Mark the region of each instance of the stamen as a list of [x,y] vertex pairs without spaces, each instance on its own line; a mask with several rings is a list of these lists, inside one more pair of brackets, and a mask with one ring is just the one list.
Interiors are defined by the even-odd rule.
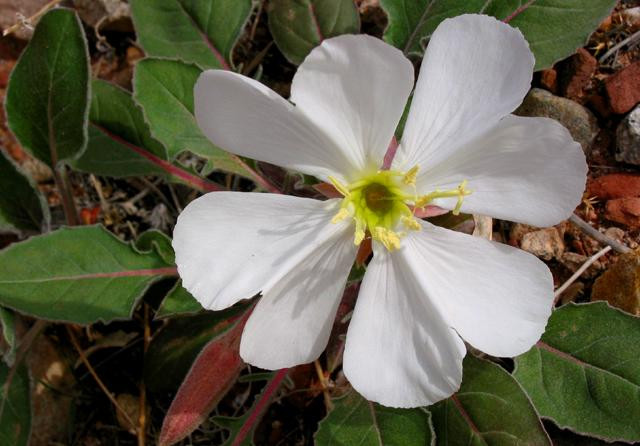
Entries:
[[386,228],[377,226],[371,230],[372,233],[372,237],[380,242],[390,251],[392,251],[400,248],[400,237],[394,232]]
[[355,222],[356,227],[355,230],[354,239],[354,243],[357,247],[361,244],[364,239],[365,235],[365,227],[364,227],[362,222],[358,219],[356,219]]
[[414,204],[415,208],[422,208],[435,199],[440,198],[451,198],[455,197],[458,199],[455,207],[452,212],[455,216],[459,214],[465,196],[469,195],[473,192],[465,188],[468,182],[469,181],[464,180],[454,189],[443,191],[436,189],[434,192],[418,197]]
[[401,219],[402,223],[407,229],[416,231],[420,231],[421,227],[417,220],[411,216],[411,217],[406,216],[402,216]]
[[462,206],[463,202],[465,196],[470,194],[471,192],[472,191],[467,191],[466,188],[467,180],[465,180],[461,182],[461,184],[457,187],[458,195],[458,199],[455,207],[453,211],[452,212],[453,215],[459,215],[461,206]]
[[342,184],[339,180],[332,176],[328,177],[332,184],[344,197],[348,197],[350,194],[349,189],[346,185]]
[[419,165],[415,165],[415,166],[405,173],[403,177],[403,183],[407,185],[411,185],[415,186],[417,174],[419,170]]
[[343,220],[349,216],[349,213],[346,208],[345,209],[344,207],[339,210],[337,214],[332,218],[331,223],[335,224]]

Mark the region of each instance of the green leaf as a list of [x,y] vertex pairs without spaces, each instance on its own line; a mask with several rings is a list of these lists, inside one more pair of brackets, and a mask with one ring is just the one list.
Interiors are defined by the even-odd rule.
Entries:
[[17,167],[2,154],[0,154],[0,229],[7,229],[31,231],[39,232],[48,226],[50,218],[49,210],[41,194],[28,178],[19,171]]
[[112,84],[102,80],[93,80],[91,106],[89,118],[89,139],[86,151],[79,159],[71,163],[74,168],[80,170],[106,176],[118,177],[148,175],[166,175],[165,171],[140,152],[145,151],[163,160],[167,160],[167,149],[152,137],[146,124],[141,110],[135,103],[130,93]]
[[135,0],[131,3],[132,15],[139,43],[148,56],[180,59],[190,63],[195,63],[204,69],[211,68],[221,68],[228,69],[231,64],[232,50],[251,12],[252,7],[251,0],[165,0],[159,1]]
[[164,262],[170,265],[175,265],[175,253],[172,247],[171,239],[165,234],[158,230],[152,229],[146,231],[140,235],[136,241],[136,248],[143,253],[154,252],[158,254],[162,258]]
[[401,409],[385,407],[366,400],[355,391],[350,391],[347,395],[333,400],[334,408],[320,424],[315,436],[316,444],[321,445],[346,446],[356,444],[366,446],[423,446],[433,444],[433,433],[429,413],[423,408],[409,409]]
[[6,399],[4,392],[0,397],[0,444],[4,445],[19,446],[28,446],[31,429],[31,414],[29,380],[28,371],[24,365],[19,366],[13,376],[10,383],[7,383],[10,373],[10,368],[3,363],[0,363],[0,388],[4,390],[6,385],[9,385]]
[[86,324],[100,320],[107,321],[126,318],[130,316],[137,301],[151,284],[163,277],[175,275],[175,267],[170,266],[155,253],[141,254],[99,225],[86,227],[63,228],[54,232],[11,245],[0,253],[0,303],[21,312],[49,320],[64,321]]
[[181,153],[187,150],[203,156],[212,156],[219,150],[206,138],[197,125],[194,114],[194,101],[193,88],[202,70],[195,65],[172,60],[154,59],[143,59],[136,64],[133,81],[134,87],[134,99],[142,108],[153,135],[167,147],[170,159],[174,159]]
[[208,312],[193,316],[176,318],[168,322],[166,326],[153,337],[145,357],[144,375],[146,384],[152,392],[174,391],[178,388],[201,350],[208,342],[224,333],[235,324],[229,321],[245,310],[247,306],[239,306],[222,311]]
[[58,8],[50,11],[41,18],[29,43],[17,63],[10,77],[6,101],[7,118],[9,127],[26,150],[52,168],[62,161],[67,161],[77,157],[84,151],[87,140],[87,123],[89,95],[89,62],[87,45],[80,22],[75,13],[68,9]]
[[164,144],[168,150],[171,160],[186,150],[211,159],[216,168],[253,178],[239,158],[222,150],[211,143],[200,130],[195,119],[193,88],[202,71],[196,65],[186,64],[178,61],[155,59],[145,59],[137,63],[134,75],[134,98],[143,108],[145,117],[150,126],[153,136]]
[[428,407],[431,412],[438,445],[460,444],[473,445],[552,445],[530,401],[513,377],[497,365],[468,354],[463,363],[463,380],[459,391],[454,396]]
[[533,349],[517,358],[514,376],[526,390],[540,414],[551,419],[561,427],[567,427],[577,432],[600,437],[607,440],[640,441],[640,347],[640,322],[638,318],[610,307],[604,302],[577,305],[571,304],[561,307],[552,314],[542,339]]
[[3,357],[6,364],[10,366],[14,364],[17,348],[17,340],[15,319],[15,315],[12,311],[2,307],[0,307],[0,323],[2,330],[2,337],[8,346],[8,350],[4,352]]
[[528,41],[536,59],[536,71],[550,66],[554,63],[574,53],[578,47],[584,45],[589,36],[603,19],[609,15],[616,2],[615,0],[591,0],[587,2],[583,0],[499,0],[380,0],[381,5],[389,16],[389,24],[384,35],[384,40],[402,50],[407,55],[422,56],[426,42],[441,21],[447,18],[467,13],[479,13],[491,15],[501,20],[507,20],[510,25],[520,29]]
[[182,281],[178,280],[174,286],[169,292],[162,302],[155,315],[156,318],[160,319],[179,315],[194,314],[202,310],[203,308],[198,302],[187,290],[182,287]]
[[269,28],[278,47],[290,62],[300,64],[310,51],[321,43],[324,39],[343,34],[358,33],[360,29],[359,15],[353,0],[272,0],[269,4],[268,14],[269,22]]

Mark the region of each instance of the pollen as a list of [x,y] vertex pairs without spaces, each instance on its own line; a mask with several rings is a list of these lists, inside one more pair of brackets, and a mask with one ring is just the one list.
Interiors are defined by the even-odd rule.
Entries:
[[403,183],[407,185],[411,185],[415,186],[416,182],[417,174],[419,170],[419,166],[417,165],[416,165],[404,174],[403,179]]
[[334,224],[350,218],[354,220],[354,243],[359,246],[367,236],[380,243],[390,251],[401,248],[401,240],[410,231],[420,231],[422,227],[413,214],[412,208],[421,208],[437,198],[459,198],[453,212],[458,213],[465,197],[471,193],[466,187],[467,182],[463,181],[457,188],[443,191],[439,190],[423,195],[416,194],[416,181],[420,166],[416,165],[407,171],[383,170],[365,174],[359,179],[346,185],[334,177],[328,177],[334,187],[343,197],[340,209],[330,221]]

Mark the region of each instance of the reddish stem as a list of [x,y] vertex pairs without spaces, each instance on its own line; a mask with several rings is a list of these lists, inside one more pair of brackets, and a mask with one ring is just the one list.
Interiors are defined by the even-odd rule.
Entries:
[[180,179],[194,188],[203,192],[209,192],[226,190],[223,187],[192,174],[184,170],[133,144],[129,142],[105,128],[95,123],[90,123],[96,128],[115,141],[127,147],[157,166],[171,175]]
[[289,369],[282,369],[277,371],[273,378],[268,383],[254,409],[240,429],[231,446],[240,446],[250,432],[253,426],[260,418],[265,409],[266,409],[271,398],[280,386],[282,382],[288,374]]
[[506,17],[503,21],[504,23],[508,23],[517,16],[524,11],[530,7],[536,0],[529,0],[528,2],[516,9],[513,13]]
[[250,174],[253,181],[267,191],[271,193],[281,194],[282,192],[276,187],[250,167],[239,157],[235,155],[231,155],[235,162]]

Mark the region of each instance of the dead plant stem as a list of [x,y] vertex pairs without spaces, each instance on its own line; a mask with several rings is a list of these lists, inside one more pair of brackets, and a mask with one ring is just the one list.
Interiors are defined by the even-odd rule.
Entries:
[[26,23],[29,24],[38,19],[42,15],[55,6],[64,0],[51,0],[41,8],[37,12],[31,16],[25,19],[20,20],[16,23],[8,28],[4,29],[2,36],[5,37],[10,34],[18,30],[22,26]]
[[333,404],[330,397],[326,378],[323,370],[319,360],[315,360],[314,363],[315,368],[319,381],[321,385],[325,403],[326,408],[328,412],[333,409]]
[[84,352],[81,348],[71,328],[67,324],[66,329],[71,341],[81,360],[100,388],[105,394],[114,406],[123,416],[135,431],[136,435],[138,434],[138,429],[134,427],[137,425],[131,418],[127,412],[121,407],[115,398],[102,381],[88,360]]
[[627,253],[631,251],[631,249],[619,242],[601,233],[593,227],[588,223],[575,214],[572,214],[569,221],[575,225],[588,235],[590,236],[602,244],[610,246],[614,250],[619,253]]
[[554,292],[554,307],[557,302],[564,291],[574,282],[594,263],[601,257],[610,251],[612,248],[609,244],[588,259],[571,277]]

